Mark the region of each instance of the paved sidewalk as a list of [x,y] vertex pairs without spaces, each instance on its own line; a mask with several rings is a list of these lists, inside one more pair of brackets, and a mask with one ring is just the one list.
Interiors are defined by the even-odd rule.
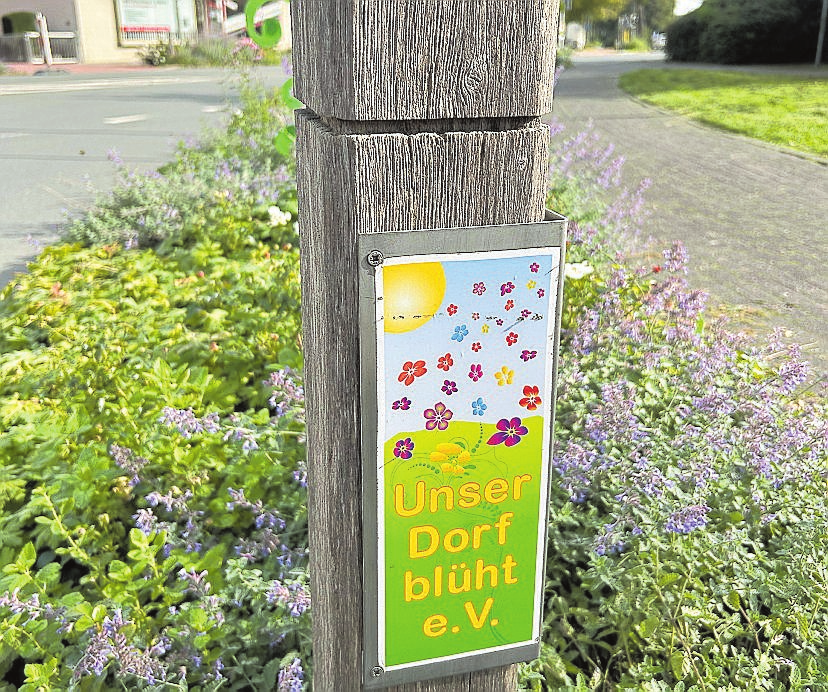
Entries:
[[662,66],[657,56],[582,55],[576,56],[576,65],[562,74],[555,95],[554,115],[566,125],[568,134],[578,133],[591,121],[606,143],[615,143],[617,152],[626,156],[625,180],[630,186],[647,177],[654,181],[645,198],[654,211],[647,228],[658,248],[677,238],[684,241],[690,254],[690,283],[711,293],[711,303],[729,315],[738,325],[762,333],[777,325],[790,330],[792,338],[805,346],[808,358],[822,373],[828,370],[828,162],[805,158],[747,138],[714,130],[637,102],[617,88],[618,75],[627,70]]
[[6,71],[6,76],[38,76],[68,74],[107,74],[127,72],[138,72],[180,69],[176,66],[157,67],[135,61],[135,63],[123,64],[57,64],[49,68],[44,64],[21,63],[0,63]]

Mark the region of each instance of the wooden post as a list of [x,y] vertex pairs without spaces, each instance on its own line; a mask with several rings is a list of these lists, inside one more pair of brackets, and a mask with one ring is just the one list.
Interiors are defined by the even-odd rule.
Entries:
[[[292,0],[292,17],[296,95],[307,107],[297,114],[297,177],[300,210],[305,369],[308,421],[309,505],[314,641],[314,690],[343,692],[363,689],[362,557],[360,424],[357,236],[381,231],[524,223],[543,221],[547,190],[548,128],[539,118],[551,111],[558,0]],[[501,691],[516,688],[515,665],[393,688],[405,692]]]

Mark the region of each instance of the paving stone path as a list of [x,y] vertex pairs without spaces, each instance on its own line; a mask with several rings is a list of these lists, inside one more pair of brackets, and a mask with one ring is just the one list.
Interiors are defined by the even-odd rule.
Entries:
[[720,306],[741,327],[762,333],[777,325],[788,329],[792,338],[805,347],[807,356],[819,373],[828,371],[828,161],[808,159],[746,138],[717,131],[637,102],[617,88],[618,76],[628,70],[661,66],[657,55],[636,56],[607,54],[576,57],[576,65],[562,74],[555,95],[554,115],[573,133],[580,131],[590,119],[603,141],[615,143],[616,151],[626,157],[625,181],[632,186],[645,177],[654,181],[645,196],[653,211],[647,230],[661,247],[676,239],[683,240],[690,254],[690,283],[711,293],[711,304]]

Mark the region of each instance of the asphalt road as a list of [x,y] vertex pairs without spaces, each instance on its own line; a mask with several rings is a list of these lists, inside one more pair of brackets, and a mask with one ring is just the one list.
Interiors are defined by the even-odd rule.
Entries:
[[[159,69],[117,74],[64,74],[0,77],[0,287],[4,285],[37,254],[37,245],[55,241],[57,227],[69,215],[84,211],[97,194],[111,189],[117,179],[117,168],[108,156],[115,150],[129,170],[151,170],[168,161],[180,140],[199,135],[206,128],[219,126],[238,99],[233,74],[224,70]],[[257,68],[257,74],[263,83],[272,86],[285,80],[280,68]]]
[[653,248],[664,248],[674,239],[682,239],[690,252],[690,284],[710,293],[712,306],[728,315],[738,327],[764,334],[776,325],[788,330],[792,339],[802,345],[816,370],[828,373],[828,161],[810,160],[762,143],[703,126],[634,101],[617,88],[617,78],[626,70],[660,66],[661,55],[610,55],[577,56],[575,66],[562,74],[555,93],[554,115],[565,125],[569,134],[578,133],[590,121],[606,143],[615,143],[616,151],[625,156],[625,184],[633,186],[646,177],[653,181],[645,197],[653,212],[646,229],[654,241]]

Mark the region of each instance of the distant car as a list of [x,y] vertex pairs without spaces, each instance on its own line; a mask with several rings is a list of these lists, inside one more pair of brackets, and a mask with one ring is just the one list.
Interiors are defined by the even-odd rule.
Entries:
[[651,45],[653,50],[663,50],[666,46],[666,34],[662,32],[653,32],[651,39]]

